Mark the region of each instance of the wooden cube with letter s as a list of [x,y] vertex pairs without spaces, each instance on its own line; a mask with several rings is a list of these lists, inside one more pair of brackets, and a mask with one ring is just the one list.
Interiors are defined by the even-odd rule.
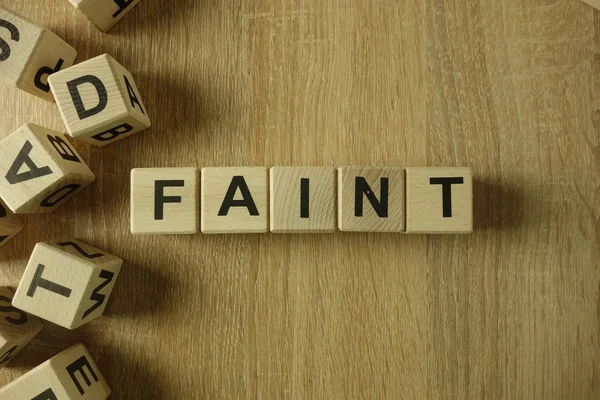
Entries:
[[32,213],[47,213],[54,210],[94,181],[95,176],[63,134],[34,124],[26,124],[0,142],[0,195],[9,208],[15,213],[19,214]]
[[111,395],[111,390],[92,357],[83,344],[77,344],[60,353],[9,384],[0,390],[0,400],[105,400]]
[[151,123],[137,87],[132,75],[113,58],[105,54],[76,65],[58,73],[53,74],[48,80],[69,135],[76,139],[85,141],[96,146],[104,146],[149,128]]
[[38,243],[33,252],[13,300],[13,306],[68,329],[74,329],[102,315],[121,269],[122,259],[75,240],[46,243]]
[[5,8],[0,6],[0,76],[21,89],[48,101],[54,101],[48,82],[49,75],[72,65],[77,55],[76,50],[49,30]]

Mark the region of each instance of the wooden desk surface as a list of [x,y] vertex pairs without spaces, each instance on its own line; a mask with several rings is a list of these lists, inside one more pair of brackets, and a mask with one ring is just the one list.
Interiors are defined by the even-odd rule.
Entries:
[[[126,262],[105,317],[73,332],[48,324],[35,341],[0,376],[2,386],[75,342],[86,343],[115,392],[113,399],[362,399],[599,399],[600,391],[600,94],[600,14],[579,0],[278,1],[144,0],[107,35],[100,34],[64,0],[0,0],[2,4],[46,25],[78,48],[80,61],[107,52],[133,72],[152,119],[153,129],[102,149],[77,146],[98,177],[94,185],[53,215],[25,217],[26,231],[1,250],[0,283],[16,286],[33,246],[38,241],[75,237],[125,258]],[[134,167],[255,165],[345,165],[471,166],[475,173],[475,233],[470,236],[414,236],[365,234],[133,237],[129,232],[129,171]],[[5,136],[27,121],[62,130],[56,106],[0,83],[0,135]]]

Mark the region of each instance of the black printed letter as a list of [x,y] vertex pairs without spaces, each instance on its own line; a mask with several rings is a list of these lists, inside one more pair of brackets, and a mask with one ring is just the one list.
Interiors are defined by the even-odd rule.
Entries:
[[[231,182],[225,197],[218,213],[218,216],[227,216],[230,208],[233,207],[245,207],[248,209],[250,216],[258,216],[259,213],[245,180],[243,176],[234,176]],[[242,200],[235,200],[234,198],[238,188],[239,188],[242,195]]]
[[68,143],[58,136],[54,137],[49,134],[47,137],[49,141],[53,146],[57,152],[64,160],[71,161],[79,163],[81,162],[77,156],[74,151],[68,144]]
[[96,303],[83,313],[82,320],[86,318],[90,314],[102,305],[105,299],[105,295],[98,293],[105,287],[113,280],[114,274],[113,272],[106,270],[101,270],[99,277],[105,280],[101,284],[94,289],[90,298],[92,300],[96,302]]
[[43,67],[38,70],[34,79],[34,83],[37,88],[45,92],[50,92],[50,87],[48,83],[43,83],[41,79],[46,75],[50,75],[61,70],[64,60],[59,58],[57,65],[53,68],[46,66]]
[[128,133],[134,129],[131,125],[125,123],[116,127],[92,136],[92,139],[103,142],[104,141],[108,141],[112,140],[121,135]]
[[[80,120],[90,117],[99,113],[106,108],[108,101],[108,95],[105,87],[101,80],[95,76],[91,75],[86,75],[67,82],[67,86],[78,114]],[[84,84],[90,84],[94,86],[99,96],[99,103],[94,108],[86,109],[80,94],[78,87]]]
[[57,294],[64,297],[69,298],[71,294],[71,289],[65,287],[55,283],[47,280],[41,277],[46,266],[42,264],[38,264],[38,266],[27,292],[27,297],[33,297],[38,287],[42,288]]
[[[20,38],[20,33],[17,27],[11,23],[5,20],[0,19],[0,28],[4,28],[8,30],[11,35],[11,40],[18,42]],[[0,38],[0,61],[4,61],[9,58],[11,53],[9,45],[4,40]]]
[[18,319],[9,315],[5,317],[5,320],[14,325],[21,325],[26,324],[28,320],[27,314],[22,311],[15,308],[11,305],[12,299],[4,296],[0,296],[0,301],[5,302],[9,304],[8,306],[0,306],[0,311],[7,313],[13,313],[18,315]]
[[52,390],[51,388],[50,388],[46,390],[33,398],[30,400],[58,400],[55,394]]
[[78,389],[80,394],[84,396],[85,392],[80,383],[77,379],[75,374],[78,370],[89,388],[92,384],[89,378],[86,374],[83,368],[86,366],[95,382],[98,382],[99,380],[96,374],[89,363],[89,362],[84,355],[65,368]]
[[136,94],[127,77],[125,75],[124,77],[124,81],[126,85],[130,99],[132,107],[135,108],[136,106],[135,107],[136,103],[139,106],[140,110],[143,114],[145,114],[144,110],[136,95]]
[[380,218],[388,218],[388,204],[389,182],[389,178],[381,178],[380,182],[381,190],[380,196],[382,200],[378,200],[364,177],[355,177],[355,217],[363,217],[363,194],[366,196],[375,211]]
[[60,242],[62,243],[57,243],[58,245],[63,247],[70,246],[74,248],[83,256],[89,259],[93,259],[104,256],[102,255],[104,254],[100,253],[89,254],[78,244],[74,242]]
[[115,18],[121,14],[128,6],[132,4],[134,0],[113,0],[114,2],[119,8],[112,16],[114,18]]
[[0,357],[0,365],[7,363],[12,357],[18,348],[18,345],[15,345],[3,354]]
[[[47,175],[52,174],[52,170],[48,166],[40,167],[36,166],[29,156],[29,154],[33,147],[29,141],[26,141],[6,175],[6,179],[10,184],[14,184],[41,177]],[[23,172],[19,172],[24,164],[29,168],[29,171]]]
[[452,218],[452,184],[463,184],[465,180],[461,177],[447,178],[430,178],[430,185],[442,185],[443,218]]
[[[44,207],[53,207],[73,193],[82,186],[78,184],[69,184],[55,191],[42,201],[41,206]],[[53,197],[57,196],[56,198]]]
[[155,182],[155,203],[154,220],[163,220],[164,216],[164,203],[181,203],[182,200],[180,196],[164,196],[164,187],[184,187],[184,180],[160,180]]
[[309,218],[310,214],[310,180],[307,178],[302,178],[301,181],[300,207],[300,217],[304,219],[305,218]]

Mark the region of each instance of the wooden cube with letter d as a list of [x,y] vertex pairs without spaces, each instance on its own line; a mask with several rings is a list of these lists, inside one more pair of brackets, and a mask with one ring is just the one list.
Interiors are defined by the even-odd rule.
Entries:
[[60,353],[27,373],[0,390],[0,400],[106,400],[112,392],[100,371],[87,349],[81,344],[77,344]]
[[38,243],[35,247],[13,300],[13,306],[68,329],[74,329],[102,315],[121,268],[122,259],[75,240],[69,240],[47,243]]
[[110,56],[104,54],[54,74],[49,78],[49,82],[63,120],[70,136],[97,146],[104,146],[149,128],[151,123],[136,84],[131,73]]

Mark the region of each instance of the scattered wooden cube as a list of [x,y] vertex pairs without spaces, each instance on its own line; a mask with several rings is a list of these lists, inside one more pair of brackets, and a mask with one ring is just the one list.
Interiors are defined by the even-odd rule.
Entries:
[[198,168],[152,168],[150,169],[132,169],[131,174],[131,233],[136,234],[193,234],[198,233],[199,217],[199,191]]
[[75,240],[47,243],[38,243],[35,247],[13,301],[14,306],[39,317],[69,329],[74,329],[102,315],[119,273],[123,261],[119,258]]
[[340,231],[375,232],[403,232],[405,221],[404,198],[404,172],[402,168],[392,167],[357,167],[347,166],[338,169],[338,223]]
[[406,175],[407,193],[406,197],[407,207],[407,233],[470,233],[473,229],[473,203],[472,172],[470,168],[406,168]]
[[0,198],[0,247],[10,240],[10,239],[16,235],[23,229],[23,225],[20,219],[10,211],[3,201]]
[[270,171],[270,230],[275,233],[319,233],[334,232],[336,228],[336,172],[335,168],[319,167],[272,167]]
[[11,210],[16,213],[47,213],[54,210],[94,181],[94,175],[76,151],[68,142],[64,134],[33,124],[26,124],[0,142],[0,195]]
[[109,30],[113,26],[129,11],[140,1],[138,0],[70,0],[71,4],[80,10],[100,31],[105,32]]
[[600,0],[582,0],[586,3],[600,10]]
[[214,167],[202,169],[201,194],[201,229],[203,233],[211,234],[226,233],[263,233],[268,231],[268,180],[266,167]]
[[8,362],[14,358],[42,329],[42,324],[37,318],[26,313],[12,306],[11,304],[13,297],[13,291],[6,287],[0,287],[0,368],[4,367]]
[[91,356],[83,344],[77,344],[62,352],[29,372],[0,390],[0,400],[105,400],[111,395],[111,390]]
[[54,101],[48,83],[48,76],[73,64],[77,54],[76,50],[49,30],[5,8],[0,6],[0,28],[2,33],[0,41],[0,77],[10,82],[21,89],[48,101]]
[[149,128],[151,123],[135,82],[131,74],[113,58],[104,54],[54,74],[48,79],[60,112],[68,132],[72,137],[99,146],[104,146]]

